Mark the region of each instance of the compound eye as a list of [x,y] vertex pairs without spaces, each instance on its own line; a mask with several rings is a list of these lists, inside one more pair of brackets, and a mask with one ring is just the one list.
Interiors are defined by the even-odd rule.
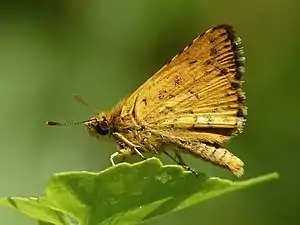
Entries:
[[105,135],[109,133],[110,129],[110,127],[108,123],[106,122],[108,121],[101,121],[94,127],[97,132],[98,133],[102,135]]

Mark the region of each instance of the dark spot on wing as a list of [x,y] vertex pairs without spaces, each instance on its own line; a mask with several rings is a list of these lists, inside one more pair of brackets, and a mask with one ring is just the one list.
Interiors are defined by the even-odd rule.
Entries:
[[212,133],[219,134],[226,136],[231,136],[231,135],[234,130],[234,128],[200,128],[199,127],[191,129],[198,132],[208,133]]
[[215,57],[217,54],[217,50],[214,48],[213,47],[210,51],[210,56]]
[[191,65],[192,65],[198,62],[196,61],[198,60],[193,60],[188,63]]
[[236,89],[240,86],[238,81],[233,81],[232,83],[231,81],[231,86],[235,89]]
[[168,106],[167,105],[163,111],[160,111],[160,114],[164,114],[165,115],[171,112],[174,112],[176,110],[172,107]]
[[238,117],[244,117],[245,115],[244,116],[244,112],[243,108],[239,107],[237,114]]
[[220,71],[223,75],[227,75],[229,71],[228,70],[227,68],[222,68],[224,69],[220,69],[222,70]]
[[246,99],[245,93],[243,91],[239,90],[238,91],[238,101],[239,103],[243,103]]
[[189,93],[193,95],[195,93],[191,90],[188,90]]
[[224,48],[231,48],[231,45],[230,44],[226,44],[225,46],[224,44]]
[[226,34],[228,33],[224,32],[219,35],[220,37],[224,37],[228,35]]
[[204,65],[207,66],[213,65],[213,60],[208,60],[204,62]]
[[233,95],[237,95],[236,94],[235,92],[226,92],[226,96],[228,96],[228,97]]
[[143,101],[141,102],[144,102],[145,106],[147,106],[147,99],[145,98],[141,100]]
[[219,111],[219,109],[217,107],[213,109],[212,112],[214,112],[214,113]]
[[235,109],[238,108],[234,105],[228,105],[228,109]]
[[214,43],[216,40],[216,38],[212,36],[211,36],[209,40],[210,43],[213,44],[214,44]]
[[163,89],[161,89],[158,94],[158,98],[161,100],[165,98],[167,91]]
[[198,99],[199,99],[199,95],[193,91],[192,90],[188,90],[189,93],[194,96]]
[[174,80],[175,86],[179,86],[180,85],[182,80],[180,76],[179,78],[178,74],[177,77],[176,75]]

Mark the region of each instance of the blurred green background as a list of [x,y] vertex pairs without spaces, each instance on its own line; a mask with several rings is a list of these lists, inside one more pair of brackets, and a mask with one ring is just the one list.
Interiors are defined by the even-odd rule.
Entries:
[[[77,93],[89,103],[101,111],[110,107],[133,91],[196,36],[213,26],[224,23],[230,23],[242,38],[247,61],[245,78],[249,113],[248,120],[243,134],[231,141],[228,146],[231,150],[244,160],[246,172],[242,179],[278,170],[281,175],[281,180],[222,197],[171,215],[151,221],[145,224],[204,224],[257,225],[273,224],[299,224],[299,194],[300,183],[297,175],[300,154],[298,141],[300,120],[299,114],[300,104],[299,84],[300,80],[299,58],[300,46],[300,5],[299,1],[268,0],[236,1],[192,1],[152,0],[112,1],[33,0],[29,1],[6,1],[0,2],[0,127],[1,153],[0,174],[1,181],[0,196],[31,196],[42,195],[44,186],[53,173],[74,170],[98,171],[110,166],[108,157],[116,149],[113,143],[100,142],[88,135],[83,126],[56,127],[50,128],[44,125],[46,120],[75,121],[86,119],[93,115],[92,111],[72,100],[72,94]],[[13,210],[0,207],[0,223],[4,225],[29,225],[36,222]],[[211,175],[234,179],[230,173],[197,159],[186,157],[190,166]]]

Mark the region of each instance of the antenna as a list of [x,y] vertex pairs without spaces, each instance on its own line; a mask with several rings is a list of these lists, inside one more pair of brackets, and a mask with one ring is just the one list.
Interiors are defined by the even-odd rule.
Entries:
[[89,104],[85,101],[78,95],[75,93],[73,95],[74,99],[78,101],[87,107],[92,110],[96,113],[97,113],[100,111],[96,109]]
[[[48,121],[47,120],[46,125],[51,126],[64,126],[73,125],[84,124],[84,123],[92,121],[94,119],[91,119],[87,120],[78,122],[74,122],[70,123],[64,122]],[[80,97],[75,93],[73,95],[74,99],[78,101],[90,109],[97,113],[98,113],[98,110],[96,109],[86,102]]]
[[87,120],[78,122],[66,123],[68,122],[62,122],[48,121],[47,120],[46,125],[51,126],[64,126],[73,125],[84,124],[84,123],[92,121],[91,119]]

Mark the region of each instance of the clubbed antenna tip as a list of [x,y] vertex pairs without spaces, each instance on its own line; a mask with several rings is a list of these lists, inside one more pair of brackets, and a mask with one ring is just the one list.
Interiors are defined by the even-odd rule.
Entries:
[[46,125],[50,126],[54,126],[67,125],[66,123],[63,123],[51,121],[47,121],[46,124]]

